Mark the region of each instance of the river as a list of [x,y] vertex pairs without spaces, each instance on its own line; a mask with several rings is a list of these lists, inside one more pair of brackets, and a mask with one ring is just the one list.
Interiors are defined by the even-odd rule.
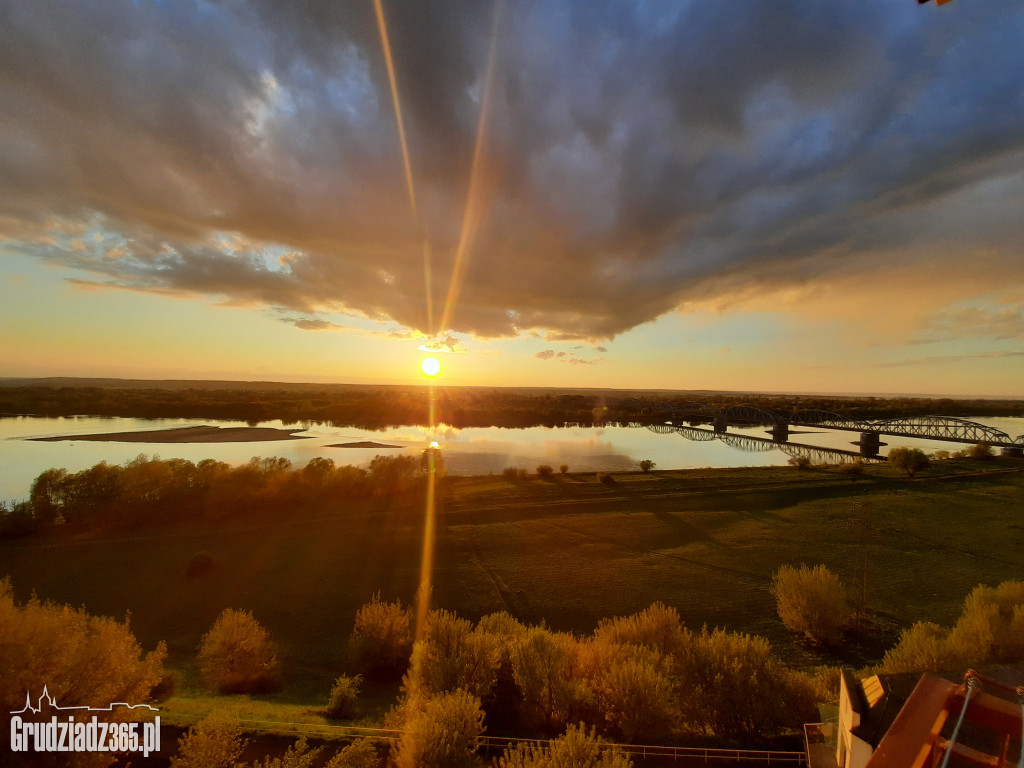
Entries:
[[[433,430],[417,426],[394,427],[380,431],[313,425],[299,434],[309,439],[262,442],[212,443],[170,443],[63,441],[38,443],[28,438],[162,429],[206,425],[244,428],[244,422],[191,419],[139,419],[80,416],[60,418],[21,416],[0,418],[0,501],[27,499],[32,480],[46,468],[63,467],[74,473],[102,461],[119,465],[141,454],[198,461],[208,457],[238,465],[255,456],[287,458],[298,468],[317,456],[329,457],[339,464],[366,465],[378,454],[418,453],[435,440],[443,451],[448,473],[461,475],[496,474],[511,466],[533,471],[542,463],[556,468],[565,463],[572,472],[617,471],[635,469],[639,460],[652,459],[659,469],[785,465],[792,456],[780,448],[755,441],[691,440],[677,434],[657,434],[647,429],[616,426],[508,429],[498,427],[457,429],[441,426]],[[823,448],[856,451],[857,433],[813,428],[795,428],[789,441]],[[906,445],[920,447],[927,452],[941,450],[954,451],[966,446],[956,443],[885,437],[888,448]],[[1024,418],[973,418],[1015,436],[1024,433]],[[367,440],[394,445],[398,448],[337,448],[330,444]],[[729,428],[730,435],[766,438],[765,427]],[[298,427],[271,421],[260,425],[286,429]]]

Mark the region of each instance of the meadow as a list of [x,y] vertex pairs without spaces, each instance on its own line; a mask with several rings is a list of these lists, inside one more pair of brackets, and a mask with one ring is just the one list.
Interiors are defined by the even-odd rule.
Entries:
[[[964,459],[939,462],[913,481],[880,464],[852,478],[832,468],[760,468],[617,474],[610,485],[587,473],[516,479],[501,476],[444,478],[439,485],[433,604],[472,619],[503,609],[529,624],[544,621],[554,629],[590,633],[601,618],[638,612],[657,600],[677,608],[689,628],[715,627],[767,637],[784,662],[799,668],[841,663],[859,668],[878,661],[902,628],[921,619],[951,625],[972,587],[1020,577],[1024,569],[1024,461],[1004,458],[985,462]],[[132,629],[146,649],[165,639],[170,650],[168,664],[179,674],[177,707],[183,714],[208,705],[187,700],[201,696],[194,656],[201,637],[224,607],[248,608],[281,645],[287,683],[284,691],[265,698],[284,707],[322,706],[332,680],[346,668],[346,643],[357,609],[374,595],[411,602],[418,584],[423,530],[422,495],[416,490],[368,498],[332,497],[319,503],[217,520],[191,518],[130,528],[59,526],[32,537],[0,542],[0,573],[11,577],[19,599],[34,591],[42,598],[84,606],[92,613],[122,617],[130,611]],[[774,571],[786,564],[825,564],[845,581],[857,608],[863,589],[866,616],[841,649],[817,649],[794,635],[779,621],[769,587]],[[214,568],[203,575],[186,575],[191,556],[209,552]],[[395,691],[370,689],[381,710]]]

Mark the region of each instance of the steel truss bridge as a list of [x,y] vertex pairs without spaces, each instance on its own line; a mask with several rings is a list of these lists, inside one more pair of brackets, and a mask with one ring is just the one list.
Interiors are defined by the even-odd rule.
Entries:
[[996,447],[1015,449],[1024,448],[1024,434],[1014,438],[1005,432],[967,419],[936,415],[874,421],[857,420],[837,413],[818,410],[802,410],[787,414],[779,414],[749,406],[732,406],[720,409],[702,403],[692,402],[679,406],[663,403],[661,413],[668,415],[672,422],[662,426],[713,424],[717,432],[724,433],[728,425],[745,426],[763,425],[769,427],[777,441],[786,441],[790,426],[812,426],[853,431],[866,434],[912,437],[969,444],[984,443]]
[[865,458],[861,453],[781,441],[749,435],[722,433],[690,426],[663,424],[652,425],[632,422],[629,427],[642,427],[659,434],[668,434],[675,433],[691,441],[704,442],[719,440],[737,449],[749,452],[766,452],[778,449],[792,457],[805,457],[815,464],[829,464],[852,463]]

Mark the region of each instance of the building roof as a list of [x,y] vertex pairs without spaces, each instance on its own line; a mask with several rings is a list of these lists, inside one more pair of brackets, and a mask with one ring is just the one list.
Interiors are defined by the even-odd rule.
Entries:
[[868,768],[919,768],[934,765],[948,752],[952,753],[950,765],[998,768],[1017,766],[1021,753],[1022,723],[1024,719],[1024,690],[970,670],[961,684],[932,675],[922,677],[880,741],[868,764]]
[[874,747],[878,745],[913,692],[922,675],[914,673],[904,674],[874,675],[857,682],[848,679],[847,685],[851,698],[851,704],[860,715],[860,724],[851,730],[851,733]]

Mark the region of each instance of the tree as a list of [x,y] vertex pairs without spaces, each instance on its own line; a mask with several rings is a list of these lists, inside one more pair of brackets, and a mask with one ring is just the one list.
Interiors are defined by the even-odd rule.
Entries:
[[802,565],[798,569],[785,564],[776,573],[771,584],[771,593],[776,597],[778,614],[783,623],[791,630],[802,633],[809,639],[824,643],[835,643],[840,639],[843,627],[848,623],[849,611],[845,589],[838,577],[822,564],[812,568]]
[[500,661],[499,640],[492,634],[473,628],[471,623],[448,611],[441,610],[428,612],[423,631],[423,639],[415,643],[405,684],[407,691],[414,696],[421,694],[434,695],[462,689],[482,699],[489,695],[496,681]]
[[644,738],[646,743],[660,739],[670,732],[672,723],[678,718],[671,684],[665,670],[648,658],[623,658],[612,663],[600,678],[605,721],[615,729],[627,743],[634,743],[638,737]]
[[379,768],[382,760],[373,742],[367,738],[361,738],[355,740],[349,745],[338,752],[325,764],[324,768]]
[[332,688],[326,712],[328,717],[338,719],[351,719],[358,716],[358,700],[360,687],[363,679],[361,675],[351,676],[343,674],[337,678]]
[[407,668],[412,650],[412,612],[398,601],[391,603],[381,601],[379,593],[373,596],[370,603],[363,605],[356,614],[354,627],[348,641],[350,657],[356,665],[368,672],[399,674]]
[[994,453],[992,448],[988,443],[980,442],[969,448],[967,454],[969,458],[977,460],[989,460],[993,458]]
[[993,663],[1012,663],[1024,658],[1024,581],[1006,581],[995,587],[978,585],[966,599],[962,613],[950,634],[949,641],[953,653],[964,660],[966,664],[981,665]]
[[282,756],[273,758],[266,756],[263,764],[258,760],[254,762],[252,768],[312,768],[317,764],[322,748],[310,749],[304,735],[288,748]]
[[601,620],[594,634],[595,639],[617,644],[642,645],[657,651],[666,656],[676,654],[689,642],[689,632],[685,630],[677,610],[660,602],[656,602],[643,611],[634,615]]
[[514,645],[511,662],[515,683],[522,696],[521,714],[524,725],[549,732],[564,727],[575,712],[575,704],[586,695],[579,682],[572,679],[571,670],[576,651],[576,640],[570,635],[553,633],[543,627],[531,627]]
[[1024,581],[1006,581],[994,588],[979,584],[966,599],[961,616],[951,630],[932,623],[919,622],[901,632],[899,642],[885,654],[881,669],[890,673],[952,671],[966,667],[1018,661],[1024,654]]
[[248,611],[224,609],[208,633],[203,636],[198,657],[204,682],[219,693],[249,693],[279,690],[283,683],[279,658],[276,644],[271,640],[267,631]]
[[700,635],[695,635],[681,662],[677,660],[677,688],[683,717],[692,725],[726,738],[755,738],[779,734],[783,729],[797,728],[815,713],[814,685],[809,678],[782,665],[771,652],[771,646],[764,638],[716,630],[709,633],[705,628]]
[[902,630],[897,645],[885,653],[881,667],[881,671],[894,674],[912,672],[933,672],[947,670],[955,666],[948,643],[949,631],[936,624],[929,622],[917,622],[908,629]]
[[169,768],[242,768],[238,761],[247,743],[241,737],[241,729],[229,716],[220,711],[215,711],[191,728],[179,739],[177,752],[170,760]]
[[520,743],[514,748],[509,747],[497,761],[497,768],[632,768],[633,764],[629,757],[615,747],[603,748],[593,728],[589,733],[581,723],[580,726],[570,725],[564,734],[546,746],[532,743]]
[[639,467],[644,474],[648,473],[655,468],[656,464],[653,460],[648,459],[644,459],[639,462]]
[[[151,700],[151,691],[161,681],[166,648],[161,642],[154,651],[144,654],[126,620],[122,623],[110,618],[93,616],[81,608],[41,601],[34,597],[20,606],[14,599],[10,580],[0,580],[0,706],[4,712],[16,712],[25,706],[27,696],[36,704],[44,689],[59,707],[86,706],[103,708],[114,702],[140,704]],[[94,713],[101,721],[111,722],[132,720],[136,711],[118,706],[109,712],[102,711]],[[59,764],[79,764],[64,755]],[[107,764],[102,757],[91,764]]]
[[479,746],[479,738],[484,730],[484,715],[478,699],[462,689],[439,696],[413,700],[406,703],[407,715],[402,737],[397,746],[394,760],[396,768],[468,768],[479,762],[476,753]]
[[920,448],[913,448],[899,447],[891,450],[888,455],[888,462],[897,469],[905,471],[909,477],[913,477],[917,472],[922,471],[928,468],[930,462],[926,454]]

